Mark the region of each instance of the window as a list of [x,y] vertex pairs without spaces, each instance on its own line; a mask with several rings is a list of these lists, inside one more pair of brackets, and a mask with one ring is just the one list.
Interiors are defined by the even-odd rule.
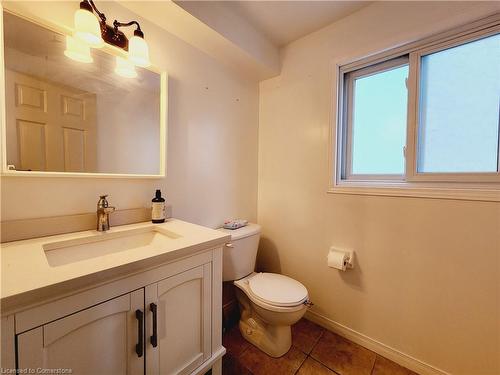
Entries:
[[420,81],[418,153],[418,172],[448,173],[487,172],[496,172],[498,167],[499,106],[500,100],[500,34],[492,36],[426,55],[421,58]]
[[438,189],[457,190],[472,189],[487,190],[500,201],[500,154],[500,25],[497,18],[472,27],[422,41],[358,62],[339,67],[339,105],[337,133],[337,151],[333,188],[369,188],[382,188]]
[[374,176],[388,178],[401,178],[405,171],[403,151],[406,141],[407,95],[406,81],[408,76],[408,58],[398,59],[354,72],[347,77],[352,95],[348,100],[350,132],[347,137],[349,151],[344,168],[344,175],[348,178],[368,178]]

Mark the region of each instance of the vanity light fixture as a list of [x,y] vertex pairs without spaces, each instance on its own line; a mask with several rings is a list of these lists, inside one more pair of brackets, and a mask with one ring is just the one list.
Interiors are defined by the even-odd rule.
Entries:
[[[84,0],[80,2],[80,8],[75,12],[74,19],[74,24],[75,28],[74,37],[84,42],[90,47],[95,48],[99,48],[103,46],[104,42],[127,51],[128,53],[127,59],[136,66],[146,67],[150,65],[148,45],[144,39],[144,35],[137,20],[124,23],[114,20],[113,26],[107,25],[105,14],[99,11],[92,0]],[[127,27],[133,25],[137,26],[133,36],[129,41],[125,34],[118,29],[121,27]]]
[[88,63],[92,63],[93,59],[90,53],[90,47],[79,40],[73,37],[68,35],[66,38],[66,49],[64,52],[65,56],[70,58],[79,62]]
[[74,16],[74,24],[75,28],[74,37],[85,43],[89,46],[95,48],[100,48],[104,46],[104,42],[101,36],[101,27],[97,18],[93,13],[91,5],[86,1],[82,1],[80,4],[80,9],[76,10]]
[[139,28],[134,31],[134,35],[129,41],[129,48],[128,59],[133,63],[138,66],[143,67],[147,67],[150,65],[149,54],[149,49],[147,44],[144,38],[144,34]]

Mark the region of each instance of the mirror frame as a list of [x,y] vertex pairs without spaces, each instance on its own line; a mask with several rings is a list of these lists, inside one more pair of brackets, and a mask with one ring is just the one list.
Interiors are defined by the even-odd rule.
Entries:
[[[66,177],[115,178],[148,179],[157,179],[166,177],[166,157],[167,135],[168,103],[168,73],[153,65],[147,68],[142,68],[156,73],[160,75],[160,145],[159,156],[160,158],[158,174],[134,174],[100,173],[70,172],[21,171],[9,170],[7,166],[6,141],[6,109],[5,86],[4,34],[3,12],[4,11],[50,30],[61,34],[65,36],[72,34],[72,30],[66,26],[48,21],[32,15],[25,15],[15,9],[15,2],[0,4],[0,101],[1,153],[0,160],[1,164],[0,175],[4,177]],[[114,56],[125,56],[124,52],[120,49],[105,43],[104,47],[99,49]]]

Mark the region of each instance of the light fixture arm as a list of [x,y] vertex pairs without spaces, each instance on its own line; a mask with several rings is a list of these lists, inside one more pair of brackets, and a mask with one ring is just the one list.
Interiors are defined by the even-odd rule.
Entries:
[[106,17],[104,13],[100,12],[93,1],[94,0],[83,0],[80,4],[80,8],[86,9],[92,12],[95,12],[101,20],[101,22],[105,22],[106,21]]
[[144,35],[141,29],[140,25],[136,20],[125,23],[120,22],[116,20],[114,20],[113,25],[116,31],[120,27],[126,27],[134,25],[137,27],[135,31],[134,30],[134,35],[139,37],[144,38]]

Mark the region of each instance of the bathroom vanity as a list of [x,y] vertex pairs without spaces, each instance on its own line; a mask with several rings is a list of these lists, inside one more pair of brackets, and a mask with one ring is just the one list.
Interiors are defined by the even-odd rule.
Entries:
[[60,369],[60,373],[87,374],[203,374],[211,368],[214,374],[221,372],[221,358],[225,352],[221,342],[222,268],[222,247],[231,239],[228,234],[174,219],[162,224],[141,223],[115,227],[105,233],[88,231],[6,243],[1,246],[2,368],[35,369]]

